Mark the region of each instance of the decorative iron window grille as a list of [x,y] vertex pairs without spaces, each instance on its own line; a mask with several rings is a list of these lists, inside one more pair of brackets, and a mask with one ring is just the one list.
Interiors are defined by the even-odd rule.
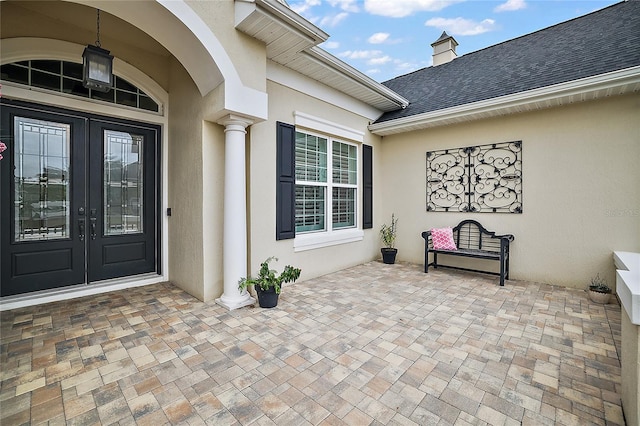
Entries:
[[426,183],[426,211],[490,212],[509,213],[522,213],[522,141],[501,143],[427,152]]

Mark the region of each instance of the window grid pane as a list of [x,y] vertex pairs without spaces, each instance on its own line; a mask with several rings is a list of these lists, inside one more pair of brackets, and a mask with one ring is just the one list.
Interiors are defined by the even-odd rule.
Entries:
[[15,185],[16,193],[14,233],[14,241],[18,242],[36,240],[68,239],[70,227],[70,181],[69,177],[70,147],[70,126],[66,124],[49,122],[15,116],[14,120],[15,126]]
[[357,185],[357,148],[353,145],[333,141],[332,157],[333,165],[333,183]]
[[300,132],[296,132],[296,180],[311,182],[327,182],[327,139],[312,135],[305,134]]
[[295,194],[295,202],[296,232],[304,232],[325,230],[325,188],[322,186],[310,186],[296,185]]
[[143,136],[113,131],[105,131],[104,142],[104,221],[105,235],[119,235],[143,232],[143,173],[144,169],[143,158]]
[[333,228],[335,229],[351,227],[355,227],[355,198],[356,190],[352,188],[334,187],[332,192],[333,198],[332,214]]
[[82,64],[64,61],[52,60],[31,60],[2,65],[1,69],[4,79],[23,84],[74,95],[137,108],[155,112],[159,112],[159,105],[144,92],[120,77],[114,76],[114,88],[106,93],[87,89],[82,85],[83,71]]

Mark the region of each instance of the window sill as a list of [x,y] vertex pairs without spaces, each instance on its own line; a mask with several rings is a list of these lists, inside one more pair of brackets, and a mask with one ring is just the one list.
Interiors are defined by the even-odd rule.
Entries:
[[316,233],[304,234],[296,236],[294,240],[294,251],[297,252],[316,249],[326,247],[354,242],[363,240],[364,235],[364,231],[359,229],[350,229],[348,230],[336,231],[329,233]]

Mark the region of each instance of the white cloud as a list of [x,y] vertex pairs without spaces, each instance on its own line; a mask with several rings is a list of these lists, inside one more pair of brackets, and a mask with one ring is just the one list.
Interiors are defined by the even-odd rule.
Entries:
[[372,35],[368,38],[368,42],[371,44],[381,44],[385,42],[389,38],[390,34],[388,33],[379,32]]
[[290,2],[290,6],[293,11],[301,15],[308,11],[311,7],[316,6],[321,4],[321,0],[305,0],[301,2],[291,3]]
[[377,68],[373,68],[366,71],[367,74],[372,75],[378,74],[382,71],[381,70]]
[[369,65],[383,65],[391,61],[391,57],[385,55],[385,56],[380,57],[372,58],[366,62]]
[[345,51],[339,54],[338,56],[347,58],[352,59],[370,59],[382,56],[382,51],[378,50],[358,50],[356,51]]
[[452,4],[457,3],[464,0],[364,0],[364,4],[365,10],[371,14],[397,18],[409,16],[416,12],[427,11],[438,11]]
[[360,9],[359,9],[357,0],[328,0],[328,2],[332,7],[336,7],[337,6],[341,9],[348,12],[355,12],[353,13],[359,12]]
[[507,0],[505,3],[501,4],[494,9],[495,12],[513,11],[523,9],[527,7],[526,1],[524,0]]
[[331,41],[326,41],[328,42],[324,42],[321,46],[326,49],[337,49],[340,47],[340,43],[339,42]]
[[495,21],[491,19],[486,19],[480,22],[475,21],[458,17],[458,18],[449,19],[443,18],[432,18],[425,22],[425,26],[433,27],[447,31],[451,35],[476,35],[491,31],[495,28]]
[[347,18],[349,14],[348,12],[359,12],[358,0],[326,0],[332,8],[338,8],[343,11],[335,14],[328,14],[323,17],[316,16],[312,11],[313,7],[322,5],[322,0],[299,0],[295,2],[291,1],[289,2],[291,10],[303,16],[312,23],[321,27],[334,27]]
[[320,22],[319,26],[322,27],[334,27],[337,25],[345,19],[346,19],[349,14],[345,12],[341,12],[341,13],[331,16],[327,16],[321,19]]

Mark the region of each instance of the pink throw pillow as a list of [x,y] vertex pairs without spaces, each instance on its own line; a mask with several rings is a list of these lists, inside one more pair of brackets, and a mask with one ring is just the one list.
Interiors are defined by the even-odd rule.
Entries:
[[435,228],[431,230],[431,234],[432,238],[433,248],[437,250],[457,250],[455,242],[453,238],[453,233],[452,228],[448,227],[444,228]]

